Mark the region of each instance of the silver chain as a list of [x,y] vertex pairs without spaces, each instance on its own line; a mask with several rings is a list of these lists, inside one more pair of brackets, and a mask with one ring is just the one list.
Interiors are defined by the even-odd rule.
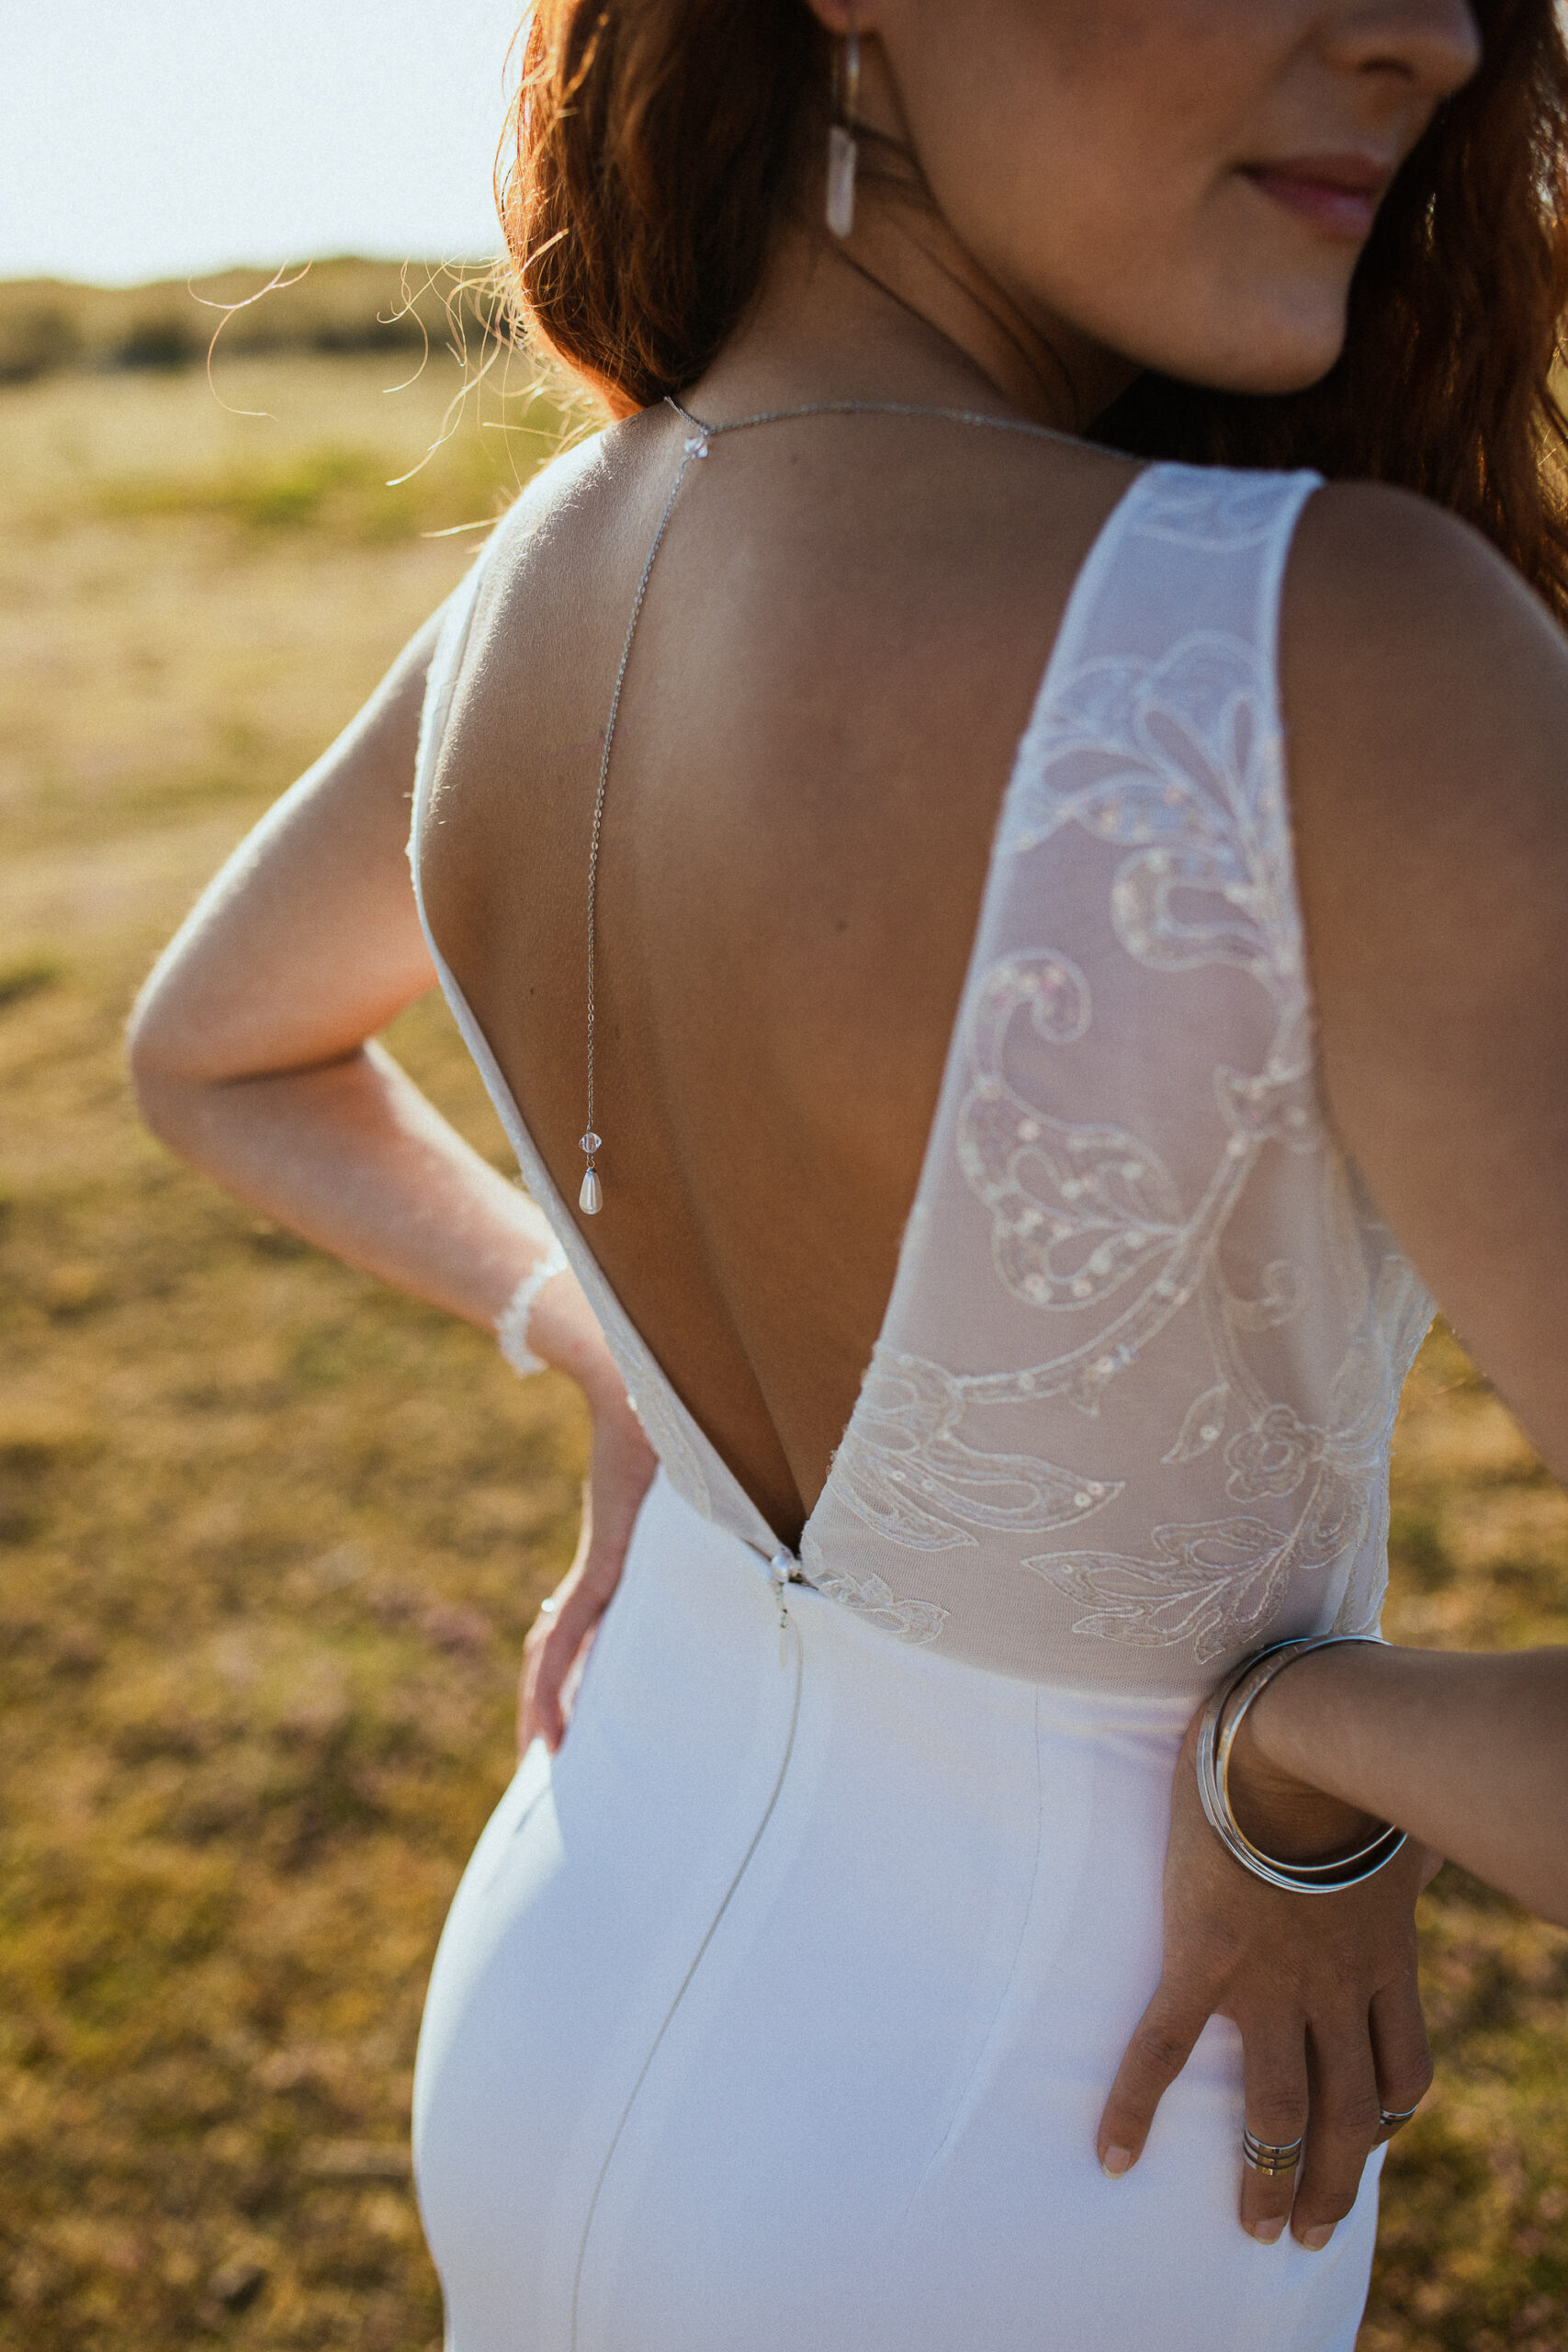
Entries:
[[588,878],[587,1074],[587,1116],[581,1146],[587,1161],[578,1204],[587,1214],[597,1214],[603,1199],[594,1157],[602,1142],[595,1130],[595,1060],[597,881],[604,812],[611,752],[636,628],[653,569],[688,466],[694,455],[706,456],[706,446],[687,442],[638,582],[613,690],[601,759],[592,827]]
[[687,440],[637,587],[608,713],[592,817],[587,892],[587,1120],[581,1145],[587,1161],[578,1203],[584,1214],[598,1214],[603,1199],[595,1156],[603,1141],[595,1130],[594,1049],[596,999],[597,887],[603,822],[611,755],[635,634],[651,576],[688,468],[694,460],[707,458],[710,441],[731,433],[784,421],[835,415],[865,414],[921,418],[988,427],[1060,442],[1075,443],[1077,437],[1030,421],[960,408],[888,401],[826,401],[758,413],[716,424],[705,423],[687,411],[671,395],[664,403],[693,430]]

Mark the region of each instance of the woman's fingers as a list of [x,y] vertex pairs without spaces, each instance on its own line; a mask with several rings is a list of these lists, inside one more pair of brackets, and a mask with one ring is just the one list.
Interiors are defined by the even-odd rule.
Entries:
[[558,1747],[565,1730],[565,1713],[561,1695],[581,1639],[581,1629],[570,1617],[559,1620],[539,1621],[525,1644],[518,1724],[518,1754],[524,1754],[536,1736],[542,1737],[551,1754]]
[[[1376,1994],[1371,2007],[1371,2038],[1381,2109],[1402,2121],[1421,2103],[1430,2086],[1434,2072],[1425,2022],[1415,1984],[1407,1981]],[[1380,2131],[1380,2137],[1387,2138],[1401,2125],[1397,2122]]]
[[[1288,2224],[1301,2245],[1320,2251],[1355,2204],[1368,2156],[1381,2136],[1381,2115],[1416,2104],[1431,2076],[1425,2030],[1412,1987],[1404,1984],[1377,1996],[1372,2018],[1347,2012],[1330,2025],[1278,2014],[1243,2028],[1246,2128],[1263,2147],[1285,2150],[1305,2140],[1300,2164],[1274,2174],[1243,2163],[1240,2218],[1245,2228],[1263,2244],[1276,2243]],[[1097,2142],[1102,2166],[1114,2176],[1125,2172],[1141,2154],[1159,2100],[1186,2063],[1206,2018],[1162,1984],[1130,2041],[1101,2120]],[[1397,2109],[1388,2091],[1397,2086]]]
[[536,1737],[542,1737],[551,1754],[558,1748],[564,1727],[560,1705],[560,1692],[569,1661],[559,1656],[552,1626],[538,1619],[525,1642],[520,1683],[516,1751],[521,1758]]
[[[1289,2150],[1307,2132],[1309,2118],[1309,2084],[1304,2018],[1278,2018],[1243,2035],[1246,2128],[1265,2149]],[[1281,2236],[1288,2222],[1300,2175],[1295,2164],[1272,2173],[1243,2162],[1241,2215],[1243,2226],[1263,2244],[1273,2244]]]
[[1182,1999],[1162,1981],[1143,2016],[1123,2054],[1100,2123],[1096,2144],[1102,2167],[1114,2177],[1126,2172],[1142,2153],[1159,2099],[1185,2065],[1210,2012]]
[[1380,2126],[1380,2107],[1369,2019],[1365,2013],[1353,2013],[1325,2027],[1322,2020],[1309,2025],[1306,2048],[1310,2091],[1310,2109],[1305,2152],[1298,2179],[1291,2225],[1298,2243],[1320,2251],[1356,2202],[1367,2157],[1377,2142]]
[[659,1463],[623,1391],[594,1405],[592,1453],[576,1555],[567,1577],[544,1604],[525,1641],[519,1702],[517,1736],[519,1757],[538,1736],[553,1755],[563,1739],[581,1668],[597,1626],[618,1586],[636,1521]]
[[1300,2244],[1318,2251],[1355,2204],[1368,2155],[1382,2136],[1382,2112],[1400,2113],[1419,2104],[1433,2075],[1425,2027],[1414,1984],[1404,1981],[1374,1996],[1369,2019],[1348,2013],[1330,2027],[1292,2020],[1282,2030],[1277,2018],[1244,2032],[1246,2127],[1263,2146],[1285,2150],[1305,2138],[1301,2165],[1276,2175],[1244,2165],[1241,2207],[1242,2224],[1264,2244],[1277,2242],[1288,2222]]
[[525,1640],[518,1721],[518,1754],[524,1754],[535,1736],[542,1737],[553,1755],[565,1733],[568,1709],[564,1699],[571,1671],[604,1611],[608,1597],[580,1567],[574,1570],[546,1603]]

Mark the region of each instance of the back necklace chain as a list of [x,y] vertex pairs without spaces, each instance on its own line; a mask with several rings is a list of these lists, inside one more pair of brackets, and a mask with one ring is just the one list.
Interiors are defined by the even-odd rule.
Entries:
[[875,415],[937,420],[1004,431],[1060,442],[1075,442],[1076,436],[1028,421],[961,408],[889,401],[846,400],[824,401],[759,413],[716,424],[704,423],[669,395],[665,402],[691,429],[637,587],[611,699],[601,758],[592,826],[587,889],[587,989],[586,1124],[580,1146],[587,1159],[579,1195],[579,1208],[584,1215],[597,1215],[603,1206],[603,1188],[595,1159],[604,1143],[595,1127],[594,1052],[598,874],[604,814],[612,751],[635,634],[655,564],[690,464],[708,457],[711,443],[726,435],[777,423],[821,416]]

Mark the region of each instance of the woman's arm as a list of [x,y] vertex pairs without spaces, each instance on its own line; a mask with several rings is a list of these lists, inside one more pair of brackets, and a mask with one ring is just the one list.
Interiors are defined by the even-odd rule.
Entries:
[[[1330,1118],[1391,1227],[1559,1476],[1568,1473],[1568,1383],[1562,1376],[1562,1333],[1568,1327],[1568,961],[1561,944],[1568,891],[1568,651],[1561,627],[1494,549],[1448,514],[1403,492],[1348,483],[1322,491],[1306,507],[1290,559],[1280,649],[1296,860],[1316,1020],[1318,1073]],[[1258,2235],[1284,2225],[1312,2246],[1349,2210],[1383,2108],[1396,2112],[1418,2098],[1430,2072],[1415,1994],[1414,1899],[1427,1863],[1416,1845],[1363,1887],[1326,1897],[1283,1894],[1252,1879],[1222,1850],[1198,1804],[1190,1736],[1173,1783],[1163,1976],[1123,2057],[1100,2128],[1100,2147],[1139,2154],[1158,2101],[1212,2013],[1235,2019],[1244,2039],[1247,2123],[1266,2140],[1307,2139],[1301,2172],[1271,2180],[1244,2176],[1242,2219]],[[1292,1811],[1303,1849],[1334,1849],[1346,1806],[1314,1788]]]
[[[1273,2177],[1241,2165],[1239,2118],[1236,2152],[1241,2226],[1267,2245],[1291,2228],[1299,2244],[1321,2251],[1355,2202],[1367,2157],[1382,2135],[1381,2115],[1416,2106],[1430,2084],[1432,2067],[1417,1992],[1415,1899],[1439,1862],[1414,1841],[1364,1885],[1321,1898],[1283,1892],[1242,1870],[1212,1832],[1200,1804],[1195,1770],[1196,1715],[1176,1764],[1163,1888],[1164,1950],[1161,1978],[1123,2055],[1099,2127],[1098,2150],[1107,2171],[1120,2175],[1142,2155],[1157,2105],[1213,2015],[1229,2018],[1242,2040],[1246,2124],[1262,2139],[1280,2146],[1306,2135],[1300,2168]],[[1345,1807],[1314,1789],[1291,1807],[1291,1827],[1304,1852],[1342,1849]]]
[[[415,908],[406,853],[421,707],[440,615],[416,635],[346,731],[253,831],[209,888],[155,967],[132,1016],[129,1052],[137,1095],[147,1121],[175,1150],[256,1208],[342,1258],[479,1325],[491,1327],[550,1240],[539,1210],[456,1134],[373,1037],[436,980]],[[548,1643],[535,1644],[522,1730],[559,1741],[559,1688],[581,1638],[614,1588],[630,1526],[655,1464],[593,1315],[574,1278],[564,1273],[544,1285],[530,1317],[529,1346],[581,1386],[594,1419],[594,1464],[586,1532]]]
[[439,616],[418,633],[344,735],[258,824],[220,872],[158,963],[132,1014],[130,1067],[143,1116],[171,1147],[245,1200],[334,1253],[479,1324],[493,1324],[515,1284],[548,1241],[543,1219],[510,1184],[459,1139],[371,1039],[398,1012],[435,985],[411,889],[405,850],[419,715]]
[[1492,547],[1451,516],[1406,494],[1361,483],[1322,492],[1305,508],[1287,581],[1281,656],[1298,881],[1305,925],[1322,1092],[1336,1130],[1398,1242],[1557,1477],[1568,1480],[1568,644],[1562,627]]
[[1550,1919],[1568,1926],[1568,1647],[1479,1656],[1348,1644],[1308,1653],[1274,1678],[1247,1712],[1231,1754],[1230,1784],[1238,1818],[1264,1849],[1315,1791],[1401,1827]]

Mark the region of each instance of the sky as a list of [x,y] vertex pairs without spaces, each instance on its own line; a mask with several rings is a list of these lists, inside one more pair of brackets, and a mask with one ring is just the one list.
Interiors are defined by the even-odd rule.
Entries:
[[524,0],[0,0],[0,56],[4,56],[5,128],[0,142],[0,278],[49,275],[115,285],[350,252],[390,258],[481,259],[499,247],[491,173],[505,111],[503,68]]

